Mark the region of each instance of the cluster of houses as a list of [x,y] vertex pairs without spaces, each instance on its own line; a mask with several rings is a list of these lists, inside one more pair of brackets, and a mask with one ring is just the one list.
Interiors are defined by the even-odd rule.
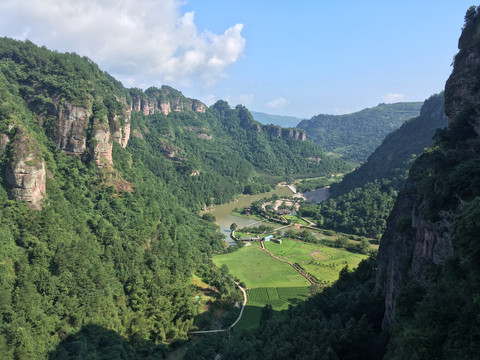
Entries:
[[238,240],[244,241],[242,242],[251,241],[255,242],[264,241],[272,241],[281,244],[283,239],[277,238],[273,235],[268,235],[266,236],[260,236],[246,237],[242,237]]

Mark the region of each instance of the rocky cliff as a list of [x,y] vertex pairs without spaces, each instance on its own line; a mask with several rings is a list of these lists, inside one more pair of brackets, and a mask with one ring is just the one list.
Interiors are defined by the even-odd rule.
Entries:
[[[131,110],[124,98],[120,101],[116,100],[115,112],[111,110],[106,114],[101,115],[103,124],[99,124],[97,119],[95,119],[93,107],[98,105],[99,101],[88,104],[84,106],[77,106],[68,101],[53,100],[56,119],[53,132],[53,139],[58,148],[69,154],[76,155],[82,155],[87,149],[87,143],[91,140],[90,152],[98,167],[103,167],[107,164],[113,165],[112,156],[113,140],[125,148],[127,146],[130,135],[130,128]],[[89,130],[90,123],[93,123],[93,130]],[[99,103],[104,106],[102,102]]]
[[163,85],[160,89],[152,87],[143,92],[137,89],[132,89],[130,93],[132,98],[132,110],[142,112],[145,116],[152,115],[157,111],[167,115],[172,112],[193,111],[203,113],[206,111],[206,105],[197,100],[187,98],[180,92],[168,86]]
[[404,286],[415,282],[426,288],[430,286],[433,274],[440,269],[454,252],[452,236],[455,230],[455,217],[461,214],[465,206],[480,194],[479,180],[480,176],[479,160],[480,89],[477,75],[480,67],[480,43],[477,35],[480,31],[480,17],[476,15],[471,22],[467,22],[459,42],[460,51],[456,57],[453,71],[446,84],[445,93],[445,112],[449,118],[448,128],[437,133],[435,143],[417,160],[412,168],[404,190],[400,194],[388,221],[386,232],[382,238],[378,256],[377,289],[384,290],[386,305],[383,326],[388,327],[395,323],[395,317],[398,305],[398,296]]
[[465,26],[458,42],[459,52],[455,57],[454,68],[446,84],[446,97],[448,100],[445,106],[445,110],[450,122],[457,117],[464,117],[466,121],[476,133],[476,135],[480,135],[480,109],[478,105],[480,102],[480,94],[478,87],[480,83],[480,79],[478,75],[480,68],[480,27],[474,13],[469,14],[467,13]]
[[301,141],[305,141],[306,139],[306,134],[304,130],[302,130],[295,128],[283,128],[279,126],[270,124],[268,125],[263,125],[262,128],[267,134],[273,137],[280,138],[284,138],[293,139]]
[[14,133],[12,140],[8,141],[8,137],[4,134],[2,136],[2,144],[8,144],[6,149],[9,161],[6,168],[5,178],[10,187],[11,193],[14,199],[26,202],[29,207],[35,210],[41,210],[42,206],[41,202],[44,196],[46,183],[45,163],[38,145],[35,139],[31,136],[21,127],[17,127],[11,131]]
[[[113,164],[112,156],[113,142],[119,143],[124,149],[127,145],[130,137],[131,125],[131,111],[142,112],[145,116],[152,115],[157,111],[167,115],[173,111],[178,112],[186,111],[205,112],[207,106],[199,101],[187,98],[180,92],[167,86],[163,86],[159,89],[151,87],[145,91],[134,89],[130,90],[131,102],[127,102],[127,98],[112,98],[88,102],[82,107],[65,100],[53,99],[54,111],[56,118],[53,134],[54,142],[62,151],[74,155],[79,155],[88,150],[98,167],[105,167]],[[93,109],[100,107],[102,111]],[[108,111],[104,107],[108,104]],[[86,149],[89,143],[91,148]],[[97,116],[95,111],[100,112]]]

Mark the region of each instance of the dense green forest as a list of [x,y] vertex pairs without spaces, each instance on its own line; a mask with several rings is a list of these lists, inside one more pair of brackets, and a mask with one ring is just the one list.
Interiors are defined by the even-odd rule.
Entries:
[[302,215],[314,218],[320,226],[339,231],[378,238],[382,235],[386,228],[386,221],[392,209],[399,191],[403,188],[410,168],[415,159],[433,142],[433,136],[436,130],[445,127],[447,121],[444,112],[444,93],[430,97],[422,106],[420,116],[408,120],[398,129],[388,135],[381,144],[369,157],[367,161],[354,171],[345,175],[340,183],[336,183],[331,186],[332,197],[319,205],[307,205],[302,207]]
[[410,103],[404,102],[405,103],[387,104],[380,104],[375,107],[362,110],[351,114],[341,115],[317,115],[308,120],[304,120],[299,123],[297,127],[305,130],[309,139],[325,150],[343,158],[345,160],[357,164],[365,162],[370,154],[379,146],[387,134],[397,129],[407,120],[419,115],[422,102],[414,102]]
[[273,182],[286,177],[319,176],[346,168],[343,162],[329,158],[313,144],[299,139],[302,133],[294,128],[270,133],[255,122],[247,109],[239,105],[234,110],[223,100],[209,108],[171,88],[127,89],[86,57],[49,51],[31,43],[2,38],[0,44],[0,350],[2,359],[131,358],[164,358],[169,344],[185,340],[200,309],[195,299],[191,275],[195,274],[219,290],[215,298],[225,303],[233,303],[241,296],[225,270],[216,268],[210,260],[213,253],[224,251],[224,242],[214,223],[195,214],[203,206],[228,201],[241,192],[253,193],[268,190]]

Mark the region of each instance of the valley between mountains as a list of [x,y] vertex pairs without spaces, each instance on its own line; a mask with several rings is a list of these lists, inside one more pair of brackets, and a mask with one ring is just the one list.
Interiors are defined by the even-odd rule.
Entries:
[[29,42],[0,37],[0,359],[13,359],[475,359],[480,351],[479,293],[480,223],[480,8],[473,6],[467,11],[451,73],[443,90],[422,102],[383,104],[347,115],[317,115],[308,120],[251,112],[247,107],[218,100],[210,106],[166,85],[144,89],[128,88],[84,55],[56,52]]

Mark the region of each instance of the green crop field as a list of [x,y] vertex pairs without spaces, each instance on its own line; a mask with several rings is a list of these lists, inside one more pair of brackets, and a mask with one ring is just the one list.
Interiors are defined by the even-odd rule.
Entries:
[[263,287],[261,288],[254,288],[247,291],[248,302],[244,312],[242,319],[237,326],[240,329],[254,328],[258,325],[261,314],[261,309],[267,304],[271,304],[275,314],[279,311],[287,309],[289,305],[295,305],[299,302],[305,301],[309,292],[309,287]]
[[227,265],[231,274],[237,277],[246,284],[248,288],[267,287],[287,287],[310,286],[309,282],[289,265],[278,261],[271,257],[265,252],[254,246],[247,246],[229,254],[217,255],[213,257],[214,263],[219,267],[224,264]]
[[341,269],[347,265],[352,269],[358,266],[361,260],[366,258],[366,255],[349,252],[343,249],[330,247],[319,244],[304,243],[297,241],[288,239],[284,239],[281,244],[270,242],[265,243],[266,248],[277,256],[287,259],[294,263],[298,263],[304,270],[313,275],[322,282],[330,283],[338,279],[338,275]]
[[[214,256],[213,261],[218,266],[227,265],[231,274],[243,281],[249,289],[247,293],[248,301],[242,319],[236,326],[240,329],[254,328],[258,325],[261,314],[261,309],[267,304],[271,304],[275,315],[280,311],[305,300],[309,292],[310,283],[289,265],[273,258],[256,246],[246,246],[232,253]],[[292,262],[298,262],[308,273],[312,274],[324,283],[330,283],[336,280],[341,269],[346,265],[353,269],[366,256],[349,252],[342,249],[332,248],[319,244],[305,243],[285,238],[280,245],[274,242],[265,242],[266,248],[280,258],[287,258]]]
[[260,318],[261,310],[266,304],[270,304],[275,312],[287,309],[289,304],[294,305],[300,301],[304,301],[308,295],[310,283],[289,265],[285,263],[279,262],[257,247],[253,246],[246,246],[233,253],[213,256],[213,260],[216,265],[220,266],[224,264],[228,266],[230,273],[245,283],[249,289],[247,292],[248,301],[242,319],[237,326],[240,329],[252,328],[257,326]]
[[302,225],[308,225],[308,223],[302,219],[299,218],[295,215],[284,215],[284,217],[288,220],[292,222],[301,224]]

